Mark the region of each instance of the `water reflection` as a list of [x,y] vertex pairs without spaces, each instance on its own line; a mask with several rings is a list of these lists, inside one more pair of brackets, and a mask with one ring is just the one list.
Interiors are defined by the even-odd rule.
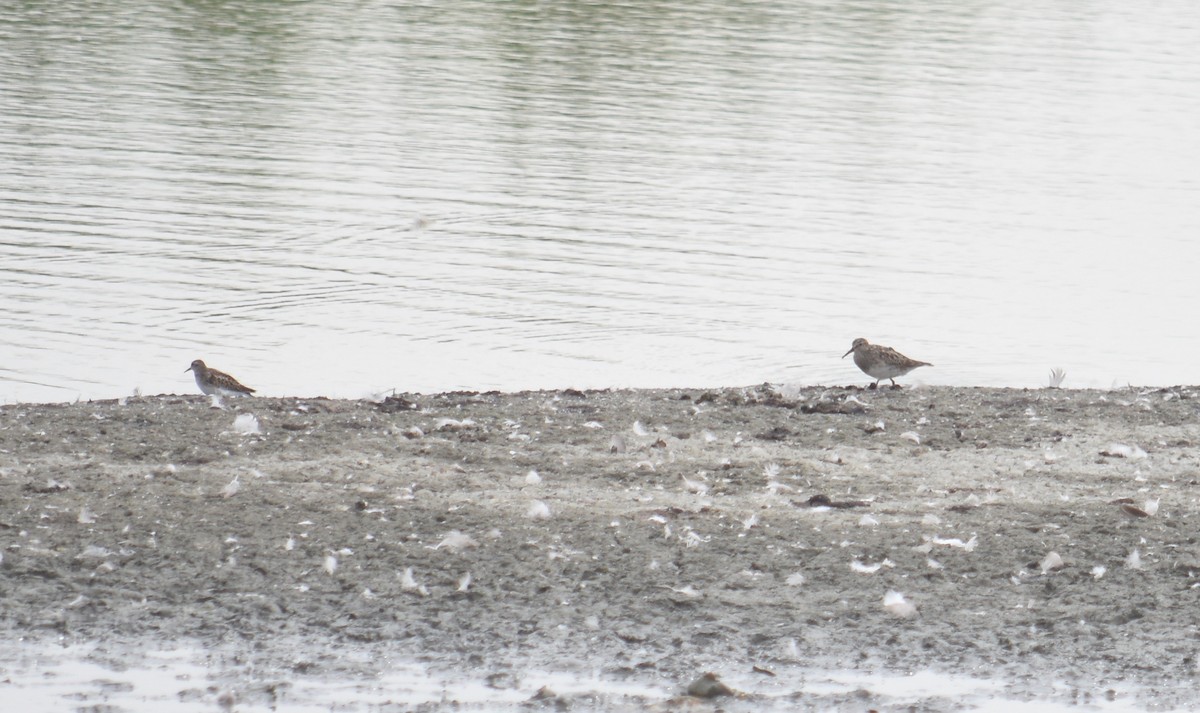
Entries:
[[332,1],[292,4],[245,2],[25,2],[0,9],[0,334],[8,349],[0,400],[50,400],[192,390],[182,368],[198,357],[245,375],[267,394],[362,395],[376,390],[684,385],[760,382],[862,382],[838,357],[860,335],[938,363],[918,382],[1037,386],[1052,366],[1068,370],[1067,386],[1188,382],[1197,341],[1166,316],[1193,298],[1200,143],[1190,125],[1200,108],[1200,51],[1192,40],[1200,10],[1178,1],[1148,13],[1116,2],[1068,8],[982,3],[466,3],[410,5]]

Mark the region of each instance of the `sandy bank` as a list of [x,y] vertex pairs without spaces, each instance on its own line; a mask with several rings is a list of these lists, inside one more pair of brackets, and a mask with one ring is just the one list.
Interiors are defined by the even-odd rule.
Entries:
[[[370,675],[401,659],[479,675],[498,688],[517,687],[530,667],[592,671],[609,680],[652,680],[674,689],[705,671],[783,681],[797,667],[905,672],[932,669],[1003,679],[1011,697],[1085,701],[1124,696],[1146,707],[1192,705],[1198,667],[1198,391],[1189,387],[1116,391],[931,388],[890,390],[755,387],[743,389],[404,395],[381,404],[317,399],[243,399],[214,409],[207,398],[169,396],[67,405],[17,405],[0,408],[0,622],[10,639],[101,642],[115,660],[157,643],[194,639],[258,667],[231,685],[247,705],[266,702],[292,676]],[[774,692],[794,706],[886,708],[896,703],[883,692],[814,694]],[[612,707],[613,701],[559,698],[556,705]],[[916,608],[884,607],[891,590]],[[753,695],[725,709],[759,710]],[[927,707],[954,709],[950,699],[930,699]]]

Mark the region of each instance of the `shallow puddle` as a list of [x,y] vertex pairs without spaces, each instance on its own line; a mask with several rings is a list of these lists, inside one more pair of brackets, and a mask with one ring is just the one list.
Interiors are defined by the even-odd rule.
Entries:
[[[565,698],[572,710],[643,710],[661,703],[664,711],[681,709],[667,702],[681,691],[656,681],[615,680],[566,672],[531,671],[498,677],[481,673],[451,677],[414,662],[388,665],[389,672],[375,676],[333,679],[325,676],[299,676],[216,662],[210,652],[188,647],[129,654],[141,660],[134,666],[112,663],[110,650],[88,645],[57,647],[16,645],[0,651],[0,698],[19,703],[23,712],[100,711],[107,713],[158,713],[162,711],[294,711],[298,713],[337,711],[383,712],[422,709],[517,711],[541,694]],[[722,700],[724,710],[785,711],[801,706],[833,710],[854,702],[879,710],[905,709],[915,705],[925,710],[1024,711],[1141,711],[1134,690],[1123,688],[1088,692],[1062,684],[1047,683],[1044,691],[1031,691],[1029,684],[926,671],[912,673],[836,671],[797,667],[764,673],[721,672],[722,680],[746,697]]]

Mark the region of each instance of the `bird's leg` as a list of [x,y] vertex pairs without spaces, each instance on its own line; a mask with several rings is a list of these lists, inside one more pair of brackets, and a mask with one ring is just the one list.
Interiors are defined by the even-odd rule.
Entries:
[[873,390],[877,389],[879,381],[880,380],[876,380],[876,382],[872,383],[868,388],[868,390]]

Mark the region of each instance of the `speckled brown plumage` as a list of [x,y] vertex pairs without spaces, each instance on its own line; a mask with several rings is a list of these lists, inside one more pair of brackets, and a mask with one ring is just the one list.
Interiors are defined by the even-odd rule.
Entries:
[[894,379],[922,366],[932,366],[932,364],[912,359],[889,347],[871,344],[864,338],[858,338],[853,341],[851,349],[842,358],[853,353],[855,363],[862,371],[876,380],[869,388],[876,388],[882,379],[889,379],[894,387],[898,387]]
[[207,367],[204,361],[197,359],[192,362],[189,368],[184,371],[193,371],[197,385],[204,394],[210,395],[215,394],[219,395],[238,396],[253,394],[255,390],[240,383],[233,377],[221,371]]

